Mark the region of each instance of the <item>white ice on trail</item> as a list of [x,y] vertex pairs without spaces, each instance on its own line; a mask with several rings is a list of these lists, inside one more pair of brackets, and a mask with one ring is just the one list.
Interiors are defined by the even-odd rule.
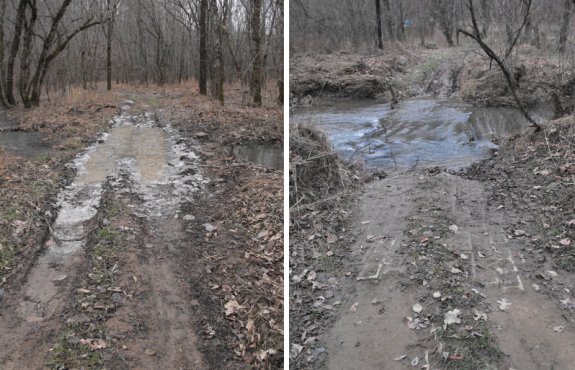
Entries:
[[126,113],[133,102],[125,102],[120,115],[115,117],[109,132],[101,135],[98,140],[68,165],[77,173],[71,184],[62,190],[57,199],[58,214],[51,228],[51,238],[46,244],[46,249],[30,272],[26,286],[27,300],[22,303],[20,313],[27,321],[40,321],[50,316],[54,309],[53,299],[57,293],[55,282],[61,277],[66,265],[84,246],[88,230],[84,228],[85,223],[97,214],[106,181],[119,193],[134,193],[143,200],[143,204],[135,211],[137,215],[149,219],[164,219],[180,217],[180,204],[192,201],[195,194],[209,182],[203,175],[199,163],[199,159],[176,130],[169,125],[158,126],[155,115],[149,113],[135,116]]

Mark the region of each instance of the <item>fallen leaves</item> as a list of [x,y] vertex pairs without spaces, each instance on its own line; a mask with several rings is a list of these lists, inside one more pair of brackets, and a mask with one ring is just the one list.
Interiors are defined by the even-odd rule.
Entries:
[[446,329],[449,325],[462,323],[461,322],[461,320],[459,316],[461,314],[461,310],[459,309],[455,309],[445,313],[444,320],[444,329]]
[[571,240],[566,238],[561,240],[560,239],[560,244],[564,246],[570,246],[571,242]]
[[237,314],[240,310],[244,309],[244,306],[240,305],[237,300],[231,300],[224,305],[225,311],[226,316]]
[[80,344],[82,344],[87,346],[92,350],[96,350],[105,349],[107,346],[106,342],[102,339],[80,339]]

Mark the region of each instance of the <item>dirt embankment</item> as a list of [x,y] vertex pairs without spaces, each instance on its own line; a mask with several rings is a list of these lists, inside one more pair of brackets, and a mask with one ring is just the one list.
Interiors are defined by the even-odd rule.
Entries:
[[[432,50],[424,49],[409,51],[399,48],[380,52],[343,52],[331,54],[314,54],[296,55],[290,62],[290,105],[311,104],[317,98],[379,99],[385,101],[423,95],[446,97],[456,96],[474,104],[486,106],[511,106],[515,104],[508,87],[496,64],[492,64],[472,45]],[[568,112],[572,109],[575,83],[575,75],[556,57],[552,57],[525,45],[521,47],[513,68],[514,75],[518,82],[518,95],[528,108],[543,104],[555,104],[553,93],[557,93],[559,104],[562,110]]]
[[[188,217],[158,222],[145,221],[136,212],[145,199],[126,190],[131,188],[129,178],[121,188],[107,186],[98,213],[84,228],[89,231],[86,249],[56,284],[58,306],[38,323],[27,323],[17,316],[19,303],[26,297],[21,289],[28,279],[26,266],[33,266],[38,255],[51,245],[42,243],[49,234],[48,224],[57,211],[51,208],[56,194],[61,189],[64,166],[78,151],[70,151],[58,158],[39,162],[13,157],[2,173],[2,202],[12,205],[13,219],[2,216],[10,242],[10,249],[2,269],[4,280],[0,296],[2,326],[11,327],[10,345],[23,344],[2,359],[15,368],[41,366],[60,367],[155,368],[168,365],[177,368],[280,368],[283,362],[283,184],[281,171],[268,170],[235,159],[225,147],[248,142],[281,142],[283,127],[281,107],[271,103],[261,108],[246,107],[242,102],[242,89],[230,88],[226,107],[199,95],[192,85],[159,88],[150,90],[137,87],[123,87],[119,100],[102,109],[88,103],[73,109],[25,111],[21,115],[39,115],[33,125],[59,146],[71,136],[78,149],[95,139],[96,133],[108,127],[110,118],[118,112],[117,105],[127,98],[136,101],[129,114],[156,113],[160,127],[169,123],[182,133],[182,144],[190,146],[200,158],[202,171],[211,181],[194,202],[180,204],[180,212]],[[88,115],[110,111],[99,126]],[[275,88],[266,92],[266,101],[274,101]],[[61,126],[63,111],[70,115],[69,124]],[[36,179],[39,171],[46,172],[46,179]],[[34,356],[26,356],[28,348],[34,348]],[[32,325],[35,336],[25,335]]]
[[384,52],[360,53],[341,52],[332,54],[313,54],[297,55],[290,59],[290,105],[310,104],[315,97],[330,98],[373,99],[378,98],[388,100],[399,99],[403,92],[399,91],[394,80],[394,76],[405,73],[409,66],[413,64],[416,59],[415,55],[399,49],[391,53]]

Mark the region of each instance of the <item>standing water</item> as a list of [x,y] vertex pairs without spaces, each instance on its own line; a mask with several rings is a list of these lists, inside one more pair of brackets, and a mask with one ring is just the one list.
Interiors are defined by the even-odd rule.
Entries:
[[[57,283],[66,278],[66,273],[75,259],[81,258],[79,252],[84,247],[88,231],[85,227],[86,222],[97,214],[105,183],[109,183],[116,191],[135,193],[144,200],[143,205],[135,211],[139,216],[149,219],[165,219],[179,217],[180,203],[193,201],[194,194],[208,182],[203,176],[199,167],[198,158],[184,143],[176,131],[169,126],[161,128],[157,126],[153,116],[149,114],[134,116],[124,113],[114,118],[113,127],[82,155],[78,156],[70,166],[77,171],[76,179],[58,195],[59,211],[55,221],[51,226],[51,238],[46,244],[46,249],[30,272],[26,286],[26,300],[21,304],[20,314],[25,320],[32,322],[45,320],[55,311],[59,301]],[[125,178],[129,179],[129,185],[126,185]]]
[[497,147],[495,140],[525,129],[529,124],[518,110],[510,108],[479,108],[463,102],[429,98],[402,101],[394,110],[389,104],[375,104],[371,101],[339,102],[329,106],[323,106],[304,109],[289,119],[291,123],[312,125],[326,133],[335,150],[346,160],[362,160],[367,169],[392,167],[396,166],[410,168],[424,166],[440,166],[448,168],[462,168],[489,156],[491,151]]

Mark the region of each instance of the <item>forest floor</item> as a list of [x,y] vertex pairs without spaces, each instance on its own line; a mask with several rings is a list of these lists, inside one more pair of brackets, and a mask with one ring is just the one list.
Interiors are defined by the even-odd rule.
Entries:
[[[307,156],[290,143],[290,161],[297,164],[290,173],[290,199],[293,227],[290,232],[290,363],[294,368],[365,369],[570,369],[575,358],[570,348],[575,344],[575,251],[575,117],[567,117],[544,124],[542,132],[529,131],[518,133],[503,141],[495,156],[462,171],[448,171],[439,167],[389,171],[369,176],[340,162],[339,167],[357,186],[365,182],[360,192],[348,183],[343,188],[334,173],[319,178],[328,182],[335,178],[330,187],[303,189],[297,173],[312,165],[320,153]],[[463,49],[422,50],[420,61],[414,61],[406,50],[383,59],[404,58],[402,73],[392,66],[386,86],[392,85],[404,97],[426,95],[457,97],[487,105],[509,104],[504,85],[488,82],[497,78],[485,62],[481,65],[475,59],[462,63]],[[527,69],[522,95],[533,105],[545,102],[552,85],[549,80],[570,79],[548,70],[547,83],[536,68],[539,58],[524,58]],[[342,63],[382,66],[375,56],[345,54]],[[310,191],[323,192],[307,204],[302,201]],[[331,79],[343,75],[335,70],[324,73]],[[332,56],[304,56],[314,61]],[[299,63],[296,74],[306,70],[306,64]],[[377,98],[390,99],[385,88]],[[361,78],[374,73],[369,67]]]
[[[117,369],[148,368],[190,369],[207,368],[280,368],[283,361],[283,171],[264,168],[235,158],[230,149],[239,144],[283,142],[282,108],[272,103],[259,108],[245,106],[240,87],[230,87],[226,107],[198,94],[191,84],[164,87],[121,86],[113,93],[73,90],[66,99],[47,101],[38,109],[9,111],[11,122],[20,122],[20,129],[39,132],[53,150],[48,154],[26,157],[0,152],[0,332],[0,361],[2,369],[112,368]],[[275,102],[273,92],[266,91],[266,101]]]

